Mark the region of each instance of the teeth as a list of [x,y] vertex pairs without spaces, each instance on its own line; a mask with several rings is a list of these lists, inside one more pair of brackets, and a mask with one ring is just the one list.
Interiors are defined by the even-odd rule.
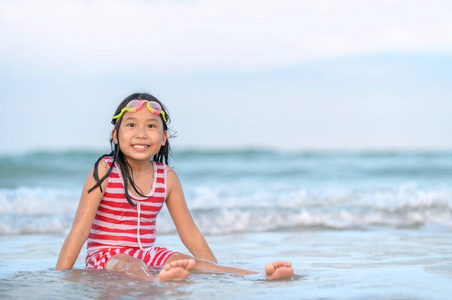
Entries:
[[143,149],[148,147],[145,145],[133,145],[133,147],[138,148],[143,148]]

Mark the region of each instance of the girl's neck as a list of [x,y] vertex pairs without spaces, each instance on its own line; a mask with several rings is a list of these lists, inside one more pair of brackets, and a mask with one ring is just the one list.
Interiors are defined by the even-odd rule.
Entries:
[[[124,178],[124,180],[128,180],[129,182],[129,190],[136,196],[142,197],[150,193],[152,189],[154,177],[154,167],[152,161],[140,162],[127,160],[127,161],[131,168],[130,173],[131,178]],[[133,180],[133,185],[130,181]],[[136,189],[132,188],[134,185]]]
[[137,176],[140,174],[150,172],[154,171],[153,170],[153,162],[151,161],[138,161],[130,160],[126,159],[127,163],[129,164],[134,175]]

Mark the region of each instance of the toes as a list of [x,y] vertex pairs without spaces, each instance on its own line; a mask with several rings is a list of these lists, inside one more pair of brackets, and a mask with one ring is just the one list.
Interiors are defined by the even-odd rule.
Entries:
[[275,263],[270,263],[265,266],[265,270],[266,274],[270,274],[274,272],[277,267],[276,268]]
[[192,259],[182,259],[180,260],[174,261],[169,263],[164,266],[165,270],[169,270],[171,268],[178,268],[178,267],[186,269],[190,269],[194,267],[195,265],[195,261]]
[[194,259],[189,259],[191,260],[188,260],[187,268],[190,269],[192,269],[195,265],[196,263]]
[[291,267],[291,265],[292,265],[290,261],[276,261],[272,263],[273,267],[276,268],[287,267]]
[[273,264],[274,267],[277,268],[281,267],[285,264],[284,263],[283,261],[275,261]]
[[184,259],[181,263],[181,267],[186,268],[188,267],[189,261],[188,259]]

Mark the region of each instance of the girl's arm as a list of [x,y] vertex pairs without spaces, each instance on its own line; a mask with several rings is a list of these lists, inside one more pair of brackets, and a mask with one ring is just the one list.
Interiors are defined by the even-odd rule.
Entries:
[[174,170],[168,166],[168,171],[167,176],[168,180],[167,187],[167,198],[166,203],[170,214],[172,218],[182,242],[192,254],[195,258],[199,259],[208,260],[216,263],[217,261],[214,255],[203,236],[197,227],[188,209],[180,182]]
[[[96,183],[93,177],[93,169],[92,169],[85,182],[77,211],[73,223],[72,228],[62,246],[56,266],[56,270],[67,269],[71,269],[78,257],[82,247],[87,239],[100,202],[103,196],[108,180],[105,180],[102,184],[102,193],[98,187],[90,193],[87,192]],[[108,172],[108,166],[105,162],[101,160],[98,168],[99,174],[99,178],[101,178]]]

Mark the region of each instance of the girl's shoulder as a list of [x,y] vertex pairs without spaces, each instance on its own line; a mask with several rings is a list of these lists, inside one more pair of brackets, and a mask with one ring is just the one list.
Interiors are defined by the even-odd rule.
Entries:
[[108,164],[109,167],[113,162],[114,161],[112,157],[110,156],[103,156],[100,161],[101,162]]
[[168,183],[179,182],[179,180],[178,175],[177,175],[175,170],[171,167],[167,165],[165,165],[166,169],[167,176],[168,180]]
[[174,172],[174,170],[168,165],[162,162],[154,162],[154,165],[158,171],[162,172],[164,171],[165,173]]
[[97,168],[97,171],[100,176],[101,177],[106,174],[110,172],[109,171],[111,167],[114,162],[113,158],[110,156],[102,156],[95,165],[94,168],[98,167]]
[[162,162],[154,162],[155,170],[156,173],[166,177],[169,179],[167,180],[171,180],[172,177],[177,177],[176,173],[172,167]]

